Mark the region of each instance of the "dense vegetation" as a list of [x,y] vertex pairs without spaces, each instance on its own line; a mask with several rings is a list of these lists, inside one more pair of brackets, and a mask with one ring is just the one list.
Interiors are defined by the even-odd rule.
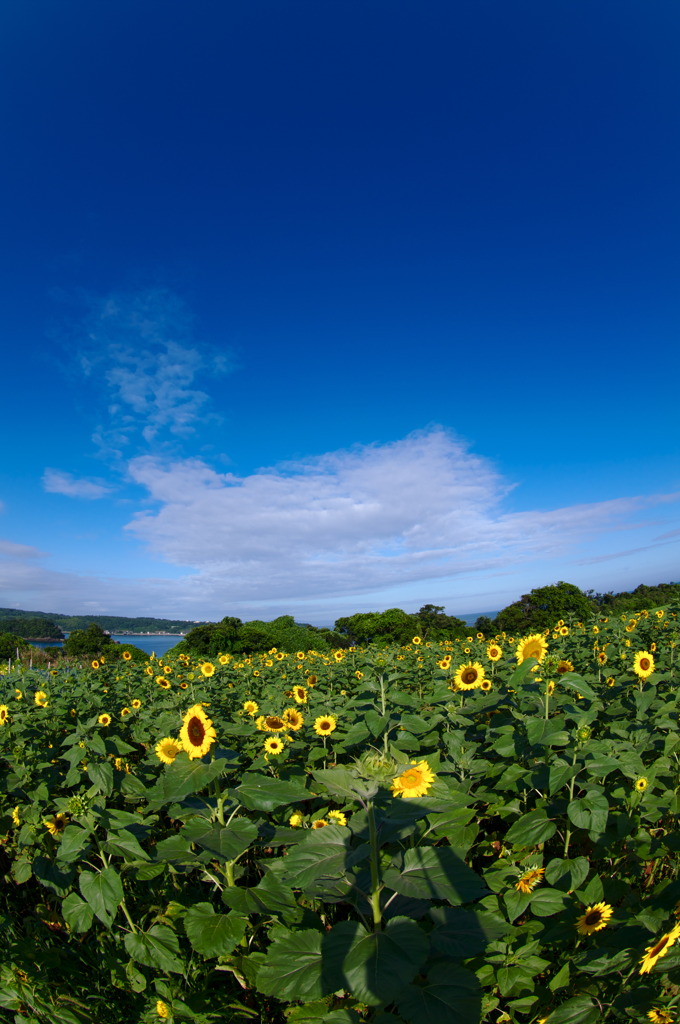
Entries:
[[0,1018],[12,1024],[146,1024],[163,1020],[201,1024],[589,1024],[668,1024],[676,1020],[680,997],[680,699],[677,680],[678,608],[669,607],[618,617],[557,621],[545,632],[425,640],[417,633],[402,645],[194,657],[178,649],[137,664],[125,647],[41,672],[18,663],[0,673]]
[[[67,632],[78,629],[86,629],[93,623],[109,633],[185,633],[196,625],[196,621],[168,619],[148,616],[137,617],[105,615],[67,615],[7,608],[0,608],[0,630],[16,633],[21,636],[50,637],[56,634],[42,632],[48,623],[62,631]],[[25,620],[31,620],[31,627],[37,632],[26,632]],[[11,620],[18,628],[10,629],[7,625]]]

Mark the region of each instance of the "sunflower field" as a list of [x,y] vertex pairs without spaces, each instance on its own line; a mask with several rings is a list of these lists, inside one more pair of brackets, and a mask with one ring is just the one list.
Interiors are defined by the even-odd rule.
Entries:
[[560,621],[550,630],[528,636],[468,636],[430,645],[415,637],[408,646],[289,654],[275,650],[241,659],[225,654],[205,662],[177,652],[140,662],[122,647],[96,661],[37,670],[14,665],[0,672],[0,1020],[20,1024],[136,1024],[166,1021],[283,1024],[594,1024],[597,1020],[669,1023],[680,1019],[680,733],[676,652],[680,634],[676,608],[584,623]]

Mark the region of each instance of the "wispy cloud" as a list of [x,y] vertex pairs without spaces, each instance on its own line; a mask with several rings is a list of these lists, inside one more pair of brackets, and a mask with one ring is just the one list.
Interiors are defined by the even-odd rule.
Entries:
[[111,493],[112,488],[100,481],[82,478],[76,479],[69,473],[57,469],[47,468],[43,475],[42,481],[45,492],[56,493],[70,497],[94,500],[102,498]]
[[197,386],[201,377],[213,377],[225,373],[232,365],[227,351],[196,341],[193,334],[193,320],[182,301],[167,289],[152,289],[137,293],[112,295],[91,301],[91,310],[86,322],[87,343],[82,347],[80,361],[83,373],[104,383],[108,397],[107,418],[94,430],[93,441],[104,455],[119,457],[171,440],[189,437],[200,423],[217,419],[207,392]]

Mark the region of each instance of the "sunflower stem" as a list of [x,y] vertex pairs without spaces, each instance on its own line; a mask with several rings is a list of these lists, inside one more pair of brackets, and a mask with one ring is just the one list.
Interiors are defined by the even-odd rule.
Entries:
[[137,927],[131,917],[127,907],[125,899],[124,898],[120,901],[119,905],[125,916],[132,932],[135,933],[138,931]]
[[373,801],[369,801],[367,811],[369,828],[370,848],[371,890],[370,901],[372,912],[374,933],[381,930],[382,915],[380,905],[380,899],[382,888],[379,869],[379,851]]

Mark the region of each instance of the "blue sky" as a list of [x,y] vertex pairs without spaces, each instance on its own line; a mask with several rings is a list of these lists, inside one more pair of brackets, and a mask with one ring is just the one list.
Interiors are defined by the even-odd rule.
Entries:
[[678,449],[680,136],[677,2],[380,0],[118,1],[115,5],[35,0],[5,8],[0,39],[2,228],[0,322],[4,356],[0,534],[0,604],[28,609],[218,619],[227,614],[268,619],[285,612],[318,624],[360,610],[442,604],[450,614],[495,610],[532,588],[563,579],[601,592],[678,579],[680,484]]

